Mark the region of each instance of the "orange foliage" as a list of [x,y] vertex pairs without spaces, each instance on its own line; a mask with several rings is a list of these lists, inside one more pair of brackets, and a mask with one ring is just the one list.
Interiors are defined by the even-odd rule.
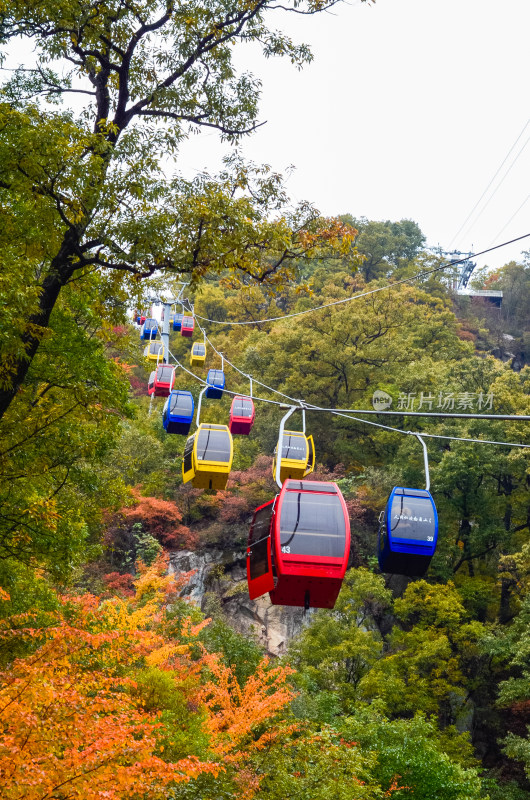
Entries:
[[[162,727],[154,714],[144,712],[131,691],[134,687],[131,668],[143,661],[190,676],[199,672],[200,664],[192,662],[187,655],[188,645],[171,642],[153,630],[153,622],[177,587],[172,577],[160,574],[166,563],[161,559],[150,569],[144,568],[136,584],[136,593],[132,603],[116,598],[102,603],[92,595],[63,599],[63,609],[52,628],[0,629],[0,641],[18,636],[35,643],[33,655],[17,659],[9,670],[0,674],[0,779],[3,800],[41,800],[45,798],[73,798],[81,800],[121,800],[139,792],[153,798],[167,796],[166,787],[206,772],[216,775],[222,767],[218,764],[201,762],[194,755],[171,764],[154,754],[157,729]],[[187,634],[194,635],[198,631],[189,622]]]
[[293,699],[293,692],[286,682],[294,670],[285,666],[270,668],[268,659],[263,659],[254,675],[249,678],[242,689],[231,669],[227,667],[214,655],[205,655],[205,661],[212,675],[212,679],[203,687],[200,698],[210,712],[207,724],[211,736],[212,750],[217,755],[238,761],[242,755],[238,751],[245,741],[245,753],[261,749],[272,741],[279,732],[271,729],[257,738],[252,737],[253,730],[256,726],[273,717]]

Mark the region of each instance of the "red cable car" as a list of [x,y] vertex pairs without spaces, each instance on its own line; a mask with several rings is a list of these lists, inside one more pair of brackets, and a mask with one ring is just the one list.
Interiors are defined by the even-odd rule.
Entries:
[[194,327],[194,318],[191,316],[183,316],[181,323],[181,336],[191,337],[193,335]]
[[247,548],[247,577],[250,600],[269,592],[272,604],[310,608],[333,608],[346,571],[350,548],[350,525],[346,504],[338,486],[330,482],[290,480],[284,482],[281,491],[276,497],[256,510],[251,525]]
[[230,412],[229,425],[229,429],[232,434],[239,434],[248,435],[254,423],[255,417],[255,409],[254,404],[251,398],[244,396],[240,396],[236,395],[233,399]]
[[154,396],[168,397],[173,387],[175,375],[175,367],[167,364],[162,364],[157,367],[154,382]]

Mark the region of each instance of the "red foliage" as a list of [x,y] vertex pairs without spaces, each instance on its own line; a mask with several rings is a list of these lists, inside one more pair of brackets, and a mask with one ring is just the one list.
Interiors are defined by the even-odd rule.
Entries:
[[129,372],[128,377],[130,385],[132,391],[135,396],[142,396],[147,394],[147,387],[146,380],[142,379],[135,375]]
[[136,502],[134,506],[123,508],[121,514],[127,527],[131,527],[136,523],[141,523],[143,528],[159,541],[164,546],[170,548],[193,549],[197,544],[197,536],[186,526],[181,524],[182,520],[182,515],[177,505],[172,501],[168,501],[153,497],[143,497],[136,488],[133,493]]
[[237,484],[242,487],[257,484],[264,488],[269,488],[274,491],[275,484],[272,475],[272,457],[262,454],[256,458],[253,465],[246,470],[232,471],[229,484],[229,488]]
[[254,505],[246,495],[232,495],[227,492],[219,511],[219,518],[222,522],[231,524],[246,521],[249,515],[253,513],[255,509]]
[[357,497],[345,500],[348,511],[349,516],[352,523],[356,521],[359,522],[365,522],[367,514],[367,509],[363,507],[359,499]]
[[124,325],[118,325],[113,327],[112,331],[114,335],[117,339],[123,338],[129,334],[129,330],[128,326]]
[[117,572],[112,572],[102,576],[107,588],[105,595],[123,597],[129,597],[134,595],[133,582],[133,576],[129,573],[121,574]]
[[460,340],[465,341],[470,341],[474,342],[476,340],[476,336],[470,331],[467,331],[461,329],[457,331],[457,335]]

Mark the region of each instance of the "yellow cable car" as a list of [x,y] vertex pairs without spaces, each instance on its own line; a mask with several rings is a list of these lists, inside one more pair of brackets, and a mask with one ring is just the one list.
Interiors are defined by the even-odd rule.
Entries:
[[161,341],[150,341],[144,350],[144,356],[149,360],[163,363],[164,359],[164,347]]
[[194,343],[191,350],[190,361],[190,366],[199,366],[205,363],[206,357],[206,348],[205,344],[201,343]]
[[195,488],[213,489],[217,490],[225,489],[228,480],[233,458],[233,441],[228,426],[202,423],[194,434],[188,438],[185,446],[182,467],[183,483],[191,481]]
[[[283,435],[282,449],[280,467],[280,480],[282,483],[287,479],[302,479],[313,472],[315,463],[315,454],[313,436],[306,437],[302,431],[290,431],[284,430]],[[273,477],[276,477],[276,463],[277,449],[276,447],[272,469]]]

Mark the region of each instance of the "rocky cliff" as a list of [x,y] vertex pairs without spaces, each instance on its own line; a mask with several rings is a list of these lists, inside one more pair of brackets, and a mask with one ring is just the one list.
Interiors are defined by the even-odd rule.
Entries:
[[245,554],[241,552],[228,553],[220,551],[212,551],[200,553],[189,551],[179,551],[171,555],[169,569],[171,573],[178,575],[193,572],[182,594],[207,613],[209,602],[215,597],[221,605],[227,620],[234,629],[246,636],[251,637],[271,655],[277,656],[285,653],[288,643],[301,629],[303,625],[310,618],[311,611],[305,613],[303,609],[272,605],[267,594],[253,602],[248,596],[245,561]]

